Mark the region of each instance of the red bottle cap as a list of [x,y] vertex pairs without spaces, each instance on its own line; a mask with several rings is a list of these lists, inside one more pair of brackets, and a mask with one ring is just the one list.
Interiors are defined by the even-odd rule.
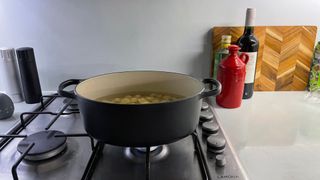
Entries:
[[241,48],[237,45],[230,45],[228,48],[229,52],[236,52],[240,50]]
[[241,48],[237,45],[231,45],[227,48],[229,49],[229,54],[230,54],[227,58],[222,61],[221,60],[220,66],[226,70],[231,71],[237,71],[239,69],[245,68],[245,63],[239,58],[238,53],[238,52]]

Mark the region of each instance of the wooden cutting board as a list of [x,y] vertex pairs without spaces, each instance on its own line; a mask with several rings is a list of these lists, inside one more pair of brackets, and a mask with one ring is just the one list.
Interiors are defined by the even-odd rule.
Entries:
[[[291,90],[296,91],[301,90],[305,90],[308,82],[310,67],[313,54],[313,50],[315,43],[317,28],[316,26],[257,26],[255,29],[255,34],[258,39],[260,44],[259,47],[256,72],[254,88],[258,91],[286,91]],[[235,43],[238,38],[243,34],[244,27],[214,27],[212,31],[212,41],[213,53],[220,47],[221,36],[230,34],[232,37],[232,43]]]

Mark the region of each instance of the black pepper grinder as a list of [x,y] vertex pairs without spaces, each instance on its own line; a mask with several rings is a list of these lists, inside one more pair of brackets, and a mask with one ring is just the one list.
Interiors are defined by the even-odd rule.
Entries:
[[39,103],[42,95],[40,83],[36,64],[35,59],[34,52],[33,48],[29,47],[23,47],[16,49],[16,52],[20,71],[22,87],[25,100],[26,103],[31,104],[35,103]]

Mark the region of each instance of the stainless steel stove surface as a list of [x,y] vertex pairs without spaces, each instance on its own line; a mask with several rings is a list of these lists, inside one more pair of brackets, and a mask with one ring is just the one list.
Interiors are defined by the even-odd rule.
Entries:
[[[144,179],[157,180],[229,180],[243,180],[248,179],[232,149],[228,141],[223,134],[223,130],[212,116],[211,106],[204,107],[200,121],[201,122],[195,133],[176,142],[158,147],[151,147],[150,155],[147,157],[148,149],[143,149],[128,148],[109,145],[94,141],[85,132],[80,115],[74,106],[72,111],[68,110],[68,104],[74,105],[73,101],[55,95],[52,97],[44,97],[45,102],[39,115],[30,115],[36,112],[25,113],[24,120],[25,127],[21,126],[14,127],[7,135],[1,135],[0,144],[0,179],[21,179],[25,180],[44,179],[48,180],[61,179],[75,180],[82,179],[105,180],[140,180]],[[49,150],[45,149],[40,145],[40,149],[45,155],[50,154],[50,156],[44,156],[31,149],[36,147],[39,148],[39,143],[32,141],[25,141],[32,139],[44,131],[49,131],[43,135],[52,138],[59,138],[58,142],[54,140],[52,147],[55,153],[48,153]],[[207,136],[211,136],[209,141],[207,149]],[[204,121],[209,121],[211,122],[201,126]],[[66,144],[63,143],[66,137]],[[20,148],[17,148],[20,142]],[[43,140],[47,138],[39,138]],[[59,151],[55,151],[58,147]]]

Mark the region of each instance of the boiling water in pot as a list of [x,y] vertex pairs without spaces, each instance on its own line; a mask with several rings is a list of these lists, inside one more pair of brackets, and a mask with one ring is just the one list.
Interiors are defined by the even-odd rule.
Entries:
[[97,101],[104,102],[122,104],[149,104],[167,102],[174,101],[179,99],[184,98],[183,96],[170,93],[146,92],[128,92],[130,93],[125,93],[110,95],[98,98]]

